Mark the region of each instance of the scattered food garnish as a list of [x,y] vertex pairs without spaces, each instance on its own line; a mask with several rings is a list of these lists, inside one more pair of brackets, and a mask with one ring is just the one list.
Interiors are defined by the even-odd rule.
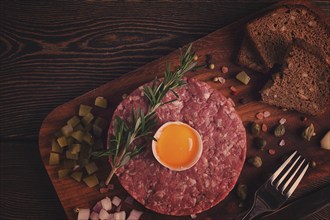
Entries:
[[195,61],[197,61],[199,57],[198,56],[197,54],[194,54],[193,59]]
[[242,200],[245,200],[247,197],[247,185],[243,184],[239,184],[236,189],[236,193],[238,197]]
[[285,140],[283,139],[279,142],[279,146],[285,146]]
[[49,164],[50,165],[58,165],[60,161],[60,155],[57,153],[50,153]]
[[88,175],[90,175],[97,171],[98,169],[97,164],[96,166],[95,162],[89,162],[89,163],[85,165],[85,169],[86,169]]
[[212,62],[209,66],[209,69],[213,70],[215,67],[215,66]]
[[100,218],[99,217],[99,213],[95,212],[92,212],[90,215],[90,219],[93,220],[99,220]]
[[311,161],[311,163],[310,161],[311,167],[315,168],[317,165],[318,164],[314,161]]
[[108,105],[107,99],[106,99],[103,97],[97,97],[95,100],[95,106],[97,106],[105,109],[106,107],[107,109],[107,103]]
[[267,132],[268,128],[266,124],[264,122],[261,127],[261,129],[263,132]]
[[92,107],[87,105],[81,104],[80,106],[78,115],[83,117],[87,115],[87,114],[91,112],[92,108]]
[[228,67],[224,66],[221,68],[222,73],[226,74],[226,72],[227,74],[229,70]]
[[246,72],[242,71],[240,72],[236,75],[236,79],[243,83],[243,84],[247,85],[249,83],[250,79],[250,78],[247,74]]
[[221,77],[218,77],[218,81],[222,84],[224,84],[226,82],[225,78]]
[[99,191],[100,191],[101,194],[106,193],[110,191],[111,190],[105,187],[100,187]]
[[214,77],[212,81],[214,82],[218,82],[219,81],[218,77]]
[[255,156],[250,158],[249,157],[248,163],[249,163],[255,167],[258,168],[262,166],[262,160],[259,156]]
[[284,135],[286,130],[285,131],[285,126],[283,124],[279,124],[278,127],[277,125],[274,131],[274,135],[277,137],[280,137]]
[[106,210],[102,208],[99,213],[99,219],[110,219],[110,215]]
[[268,111],[264,111],[263,114],[264,118],[266,118],[270,116],[272,114]]
[[307,128],[306,127],[302,133],[302,137],[307,140],[310,141],[310,140],[314,135],[315,137],[315,132],[314,125],[311,123]]
[[126,212],[125,211],[121,211],[119,212],[115,212],[114,215],[114,220],[125,220],[126,218]]
[[115,196],[114,196],[112,200],[112,204],[118,207],[121,203],[121,199],[119,197]]
[[265,147],[267,143],[265,139],[258,137],[256,137],[254,141],[255,143],[256,148],[260,150],[264,150],[264,146]]
[[284,123],[285,125],[286,119],[285,118],[281,118],[279,122],[279,123],[283,125]]
[[78,215],[77,219],[80,220],[88,220],[90,216],[90,209],[79,209]]
[[[144,146],[138,146],[132,143],[139,138],[146,137],[152,138],[153,130],[157,123],[155,112],[157,108],[167,103],[162,103],[162,98],[170,91],[174,93],[177,98],[178,96],[173,89],[183,86],[184,82],[183,77],[185,73],[193,69],[197,63],[193,61],[193,54],[190,53],[192,45],[190,45],[186,51],[184,56],[180,55],[180,65],[173,73],[168,65],[165,71],[165,75],[163,81],[159,81],[156,77],[151,86],[145,86],[142,91],[150,103],[146,112],[143,112],[142,109],[134,110],[134,107],[132,110],[130,125],[121,118],[117,116],[114,120],[114,129],[113,133],[110,137],[110,144],[109,149],[92,153],[98,157],[104,156],[109,157],[109,162],[111,166],[111,170],[105,183],[107,186],[117,170],[129,162],[129,160],[133,158],[144,150]],[[177,99],[173,99],[168,102],[172,102]],[[209,65],[211,68],[212,64]]]
[[80,182],[82,178],[83,174],[83,172],[79,171],[75,171],[77,172],[73,172],[71,175],[72,178],[78,182]]
[[101,201],[99,201],[94,205],[93,210],[93,211],[99,213],[102,208],[102,206]]
[[68,176],[68,175],[70,171],[69,169],[61,169],[59,170],[58,171],[58,175],[59,179],[61,179]]
[[330,150],[330,129],[321,140],[320,145],[321,143],[321,148],[326,150]]
[[238,91],[236,87],[232,86],[230,86],[231,93],[234,95],[237,95],[238,93]]
[[254,122],[251,124],[251,134],[256,136],[260,134],[260,129],[261,129],[259,124]]
[[260,120],[261,120],[265,117],[264,116],[262,112],[258,112],[260,113],[257,113],[255,117]]
[[95,174],[88,176],[83,179],[83,180],[86,184],[88,187],[93,187],[99,184],[98,178],[97,178]]
[[111,210],[112,206],[112,202],[110,198],[109,197],[105,197],[105,198],[101,200],[101,204],[103,209],[107,211]]
[[270,155],[275,155],[276,152],[275,149],[269,149],[268,152]]
[[189,216],[193,219],[197,218],[197,215],[196,214],[192,214]]

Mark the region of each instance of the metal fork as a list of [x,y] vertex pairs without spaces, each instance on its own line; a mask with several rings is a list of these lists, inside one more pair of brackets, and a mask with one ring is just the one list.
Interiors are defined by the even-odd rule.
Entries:
[[[264,213],[272,211],[278,209],[290,197],[297,187],[309,167],[309,163],[306,163],[304,159],[295,151],[289,157],[261,187],[255,192],[254,202],[252,207],[243,218],[243,220],[252,219]],[[296,180],[292,183],[291,183],[294,178]],[[287,187],[290,185],[290,188]]]

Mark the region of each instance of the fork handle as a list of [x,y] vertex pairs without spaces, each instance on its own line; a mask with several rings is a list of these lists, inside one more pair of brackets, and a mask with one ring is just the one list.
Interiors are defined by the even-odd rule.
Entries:
[[267,204],[261,199],[258,197],[256,197],[254,201],[254,203],[250,210],[245,215],[242,219],[243,220],[250,220],[256,217],[261,214],[266,212],[271,211],[271,210]]

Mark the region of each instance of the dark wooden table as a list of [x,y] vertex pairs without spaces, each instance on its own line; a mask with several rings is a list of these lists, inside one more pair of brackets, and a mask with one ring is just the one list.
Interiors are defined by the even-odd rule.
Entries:
[[[167,54],[181,46],[195,40],[276,2],[275,0],[266,0],[262,1],[217,1],[203,2],[197,1],[175,2],[134,2],[88,1],[0,1],[0,103],[0,219],[67,219],[41,161],[38,148],[38,132],[43,119],[55,107],[145,64]],[[330,219],[329,207],[311,216],[310,219]],[[328,0],[314,1],[326,14],[330,13],[330,4]]]

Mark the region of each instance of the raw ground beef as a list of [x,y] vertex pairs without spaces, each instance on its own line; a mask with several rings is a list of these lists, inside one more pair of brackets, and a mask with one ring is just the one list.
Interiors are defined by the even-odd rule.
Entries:
[[[159,126],[168,121],[180,121],[188,124],[199,132],[203,141],[203,153],[196,165],[186,171],[172,171],[158,163],[152,154],[151,141],[144,152],[133,159],[116,173],[122,185],[132,197],[149,209],[162,214],[179,216],[199,213],[214,206],[224,199],[233,188],[238,178],[244,162],[246,153],[246,132],[241,120],[235,110],[232,101],[227,99],[219,92],[211,88],[207,83],[187,78],[187,84],[176,90],[180,97],[177,101],[163,106],[156,111],[159,119]],[[126,119],[130,116],[132,107],[146,109],[147,105],[146,97],[143,96],[142,86],[137,89],[118,106],[114,114]],[[168,92],[164,101],[173,99],[174,95]]]

